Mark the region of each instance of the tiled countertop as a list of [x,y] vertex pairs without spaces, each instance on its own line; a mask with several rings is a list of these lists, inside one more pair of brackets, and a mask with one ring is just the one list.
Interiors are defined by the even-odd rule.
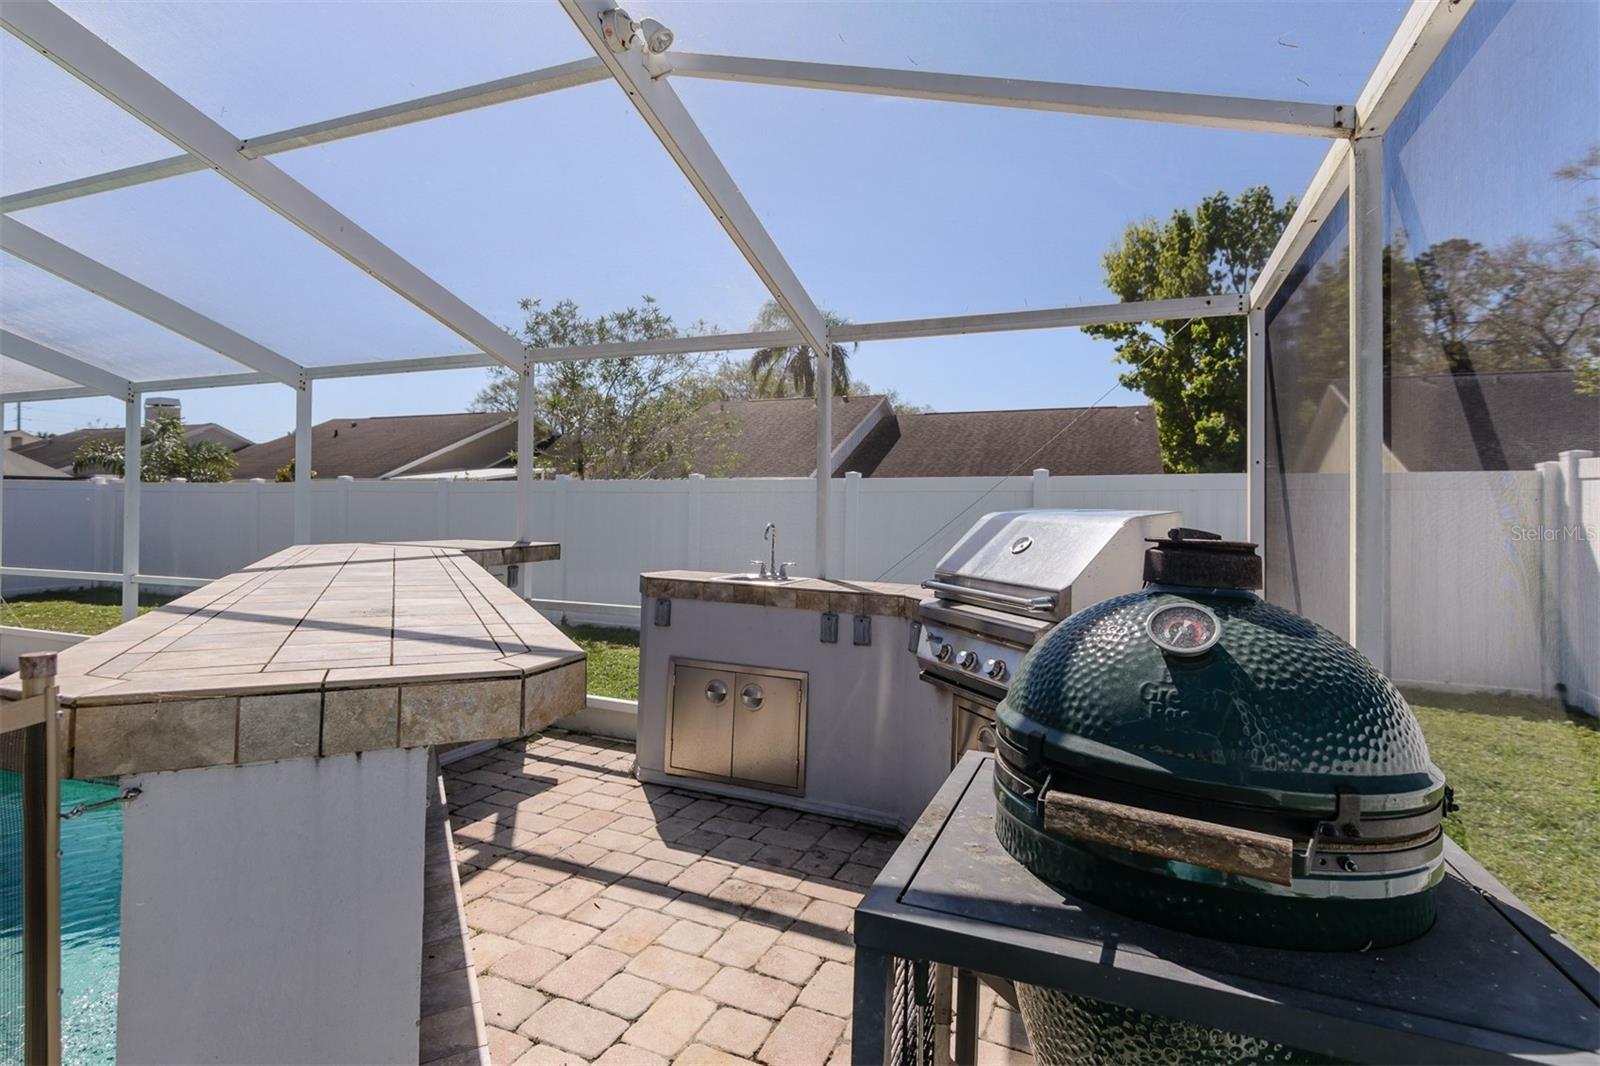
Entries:
[[661,597],[839,613],[915,618],[917,604],[928,596],[918,585],[899,583],[801,578],[781,583],[746,581],[711,572],[674,570],[643,573],[640,580],[641,595],[651,598]]
[[477,564],[486,567],[558,560],[561,556],[560,544],[553,542],[504,541],[476,539],[443,539],[415,541],[383,541],[378,543],[409,547],[417,546],[441,548],[458,551]]
[[[59,654],[57,677],[71,777],[92,777],[519,736],[582,708],[586,689],[585,654],[550,623],[456,547],[415,544],[317,544],[288,548]],[[0,682],[0,698],[18,698],[21,685],[15,675]]]

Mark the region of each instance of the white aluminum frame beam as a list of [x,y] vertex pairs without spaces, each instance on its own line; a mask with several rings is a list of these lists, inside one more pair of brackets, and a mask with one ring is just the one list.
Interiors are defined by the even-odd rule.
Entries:
[[637,41],[622,52],[614,52],[606,42],[600,23],[602,14],[617,5],[611,0],[560,0],[563,8],[733,241],[785,314],[819,358],[825,358],[827,333],[823,317],[672,87],[646,65],[644,44]]
[[834,91],[1270,133],[1324,137],[1349,137],[1354,106],[1162,91],[709,54],[673,52],[666,59],[672,75],[743,83]]
[[1076,327],[1095,324],[1134,323],[1241,315],[1247,310],[1244,294],[1231,293],[1156,301],[1142,301],[868,323],[848,323],[830,328],[828,337],[836,343],[863,342]]
[[[335,141],[606,80],[610,75],[596,57],[536,70],[246,139],[238,150],[250,159]],[[28,190],[0,198],[0,211],[13,212],[205,170],[206,164],[194,156],[185,154]]]
[[125,399],[135,394],[136,386],[130,381],[102,368],[7,330],[0,327],[0,354],[62,378],[78,382],[85,387],[83,395],[105,395]]
[[119,106],[202,161],[250,195],[480,349],[520,372],[524,362],[523,348],[517,340],[265,158],[251,159],[241,153],[239,139],[51,3],[38,1],[0,5],[0,25]]
[[1320,230],[1322,224],[1339,203],[1347,188],[1346,176],[1350,141],[1339,141],[1330,146],[1267,261],[1251,286],[1249,304],[1251,309],[1264,309],[1287,279]]
[[305,369],[284,356],[114,270],[9,217],[0,217],[0,248],[56,276],[236,362],[265,374],[269,379],[297,386]]
[[[1216,294],[1208,296],[1152,301],[1086,305],[905,320],[844,324],[828,329],[828,339],[833,344],[1076,327],[1089,324],[1134,323],[1245,314],[1246,302],[1242,294]],[[685,354],[746,350],[802,344],[805,339],[797,329],[662,338],[654,341],[622,342],[528,350],[528,365],[634,356]],[[476,368],[494,365],[494,359],[480,353],[461,354],[304,367],[306,380]],[[142,391],[157,392],[266,383],[275,380],[262,374],[249,373],[137,382]],[[0,393],[5,402],[76,398],[95,394],[89,389],[55,389]]]

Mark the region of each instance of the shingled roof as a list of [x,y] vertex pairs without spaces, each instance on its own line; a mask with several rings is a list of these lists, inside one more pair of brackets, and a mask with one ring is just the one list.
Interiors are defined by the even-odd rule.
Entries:
[[1040,467],[1062,475],[1162,473],[1162,464],[1154,409],[1148,405],[1133,406],[899,414],[879,425],[838,468],[839,473],[855,471],[871,477],[1016,476]]
[[[11,448],[14,453],[44,465],[70,474],[74,457],[79,448],[90,442],[103,440],[121,445],[125,433],[121,427],[81,429],[54,435]],[[247,439],[216,423],[185,423],[185,435],[190,442],[209,441],[219,443],[231,449],[251,446]]]
[[[1043,467],[1060,474],[1160,473],[1162,469],[1154,411],[1150,405],[1115,407],[897,414],[883,396],[858,396],[833,401],[834,477],[854,471],[870,477],[1007,476]],[[809,398],[720,402],[703,409],[704,419],[728,419],[732,432],[725,444],[709,446],[690,468],[696,472],[729,477],[809,477],[815,468],[815,401]]]
[[[1578,393],[1575,373],[1570,370],[1533,370],[1454,375],[1448,373],[1392,377],[1385,382],[1388,409],[1386,451],[1391,468],[1413,471],[1528,470],[1540,462],[1556,459],[1563,450],[1600,450],[1600,397]],[[1347,404],[1342,383],[1329,384],[1295,459],[1295,469],[1342,469],[1347,461],[1335,451],[1346,447]]]
[[[690,472],[729,477],[810,477],[816,468],[816,403],[813,397],[721,401],[705,406],[700,417],[713,429],[713,441],[690,462]],[[854,446],[853,434],[892,411],[884,397],[867,395],[833,399],[831,424],[837,472],[841,445]],[[728,428],[726,433],[719,428],[725,422]]]
[[[463,412],[444,414],[329,419],[312,427],[312,466],[319,478],[352,477],[370,480],[399,472],[422,473],[435,469],[491,467],[505,458],[515,444],[515,417],[502,412]],[[295,457],[292,434],[236,451],[237,467],[232,475],[236,481],[257,478],[270,480]]]

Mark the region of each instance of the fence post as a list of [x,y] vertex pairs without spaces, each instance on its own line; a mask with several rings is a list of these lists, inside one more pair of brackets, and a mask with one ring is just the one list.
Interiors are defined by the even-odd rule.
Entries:
[[859,558],[861,511],[861,492],[862,474],[857,471],[850,471],[844,477],[844,513],[842,555],[844,577],[852,577],[861,572]]
[[703,498],[705,474],[691,472],[688,476],[686,520],[686,570],[700,570],[703,565],[702,535],[703,531]]
[[1546,461],[1535,465],[1540,479],[1540,524],[1538,550],[1540,569],[1540,636],[1542,691],[1545,695],[1553,695],[1563,675],[1561,645],[1560,641],[1562,608],[1560,542],[1546,539],[1546,531],[1560,529],[1564,523],[1562,515],[1562,471],[1560,462]]
[[1048,469],[1042,468],[1037,468],[1032,471],[1032,507],[1037,510],[1050,507],[1050,473]]
[[1563,494],[1560,523],[1555,534],[1560,557],[1560,576],[1558,589],[1563,593],[1557,623],[1561,637],[1560,644],[1563,650],[1558,681],[1569,693],[1580,686],[1573,684],[1583,679],[1584,667],[1572,661],[1565,649],[1574,648],[1581,655],[1590,651],[1585,641],[1589,635],[1584,632],[1586,609],[1583,590],[1577,586],[1583,572],[1579,555],[1586,545],[1581,533],[1583,518],[1583,488],[1581,478],[1581,462],[1594,454],[1586,450],[1569,450],[1559,453]]
[[336,486],[339,496],[339,508],[340,522],[338,535],[340,540],[347,543],[352,540],[350,529],[350,500],[355,478],[351,475],[339,475],[336,479]]
[[568,514],[570,502],[570,489],[573,478],[569,473],[556,476],[555,493],[555,503],[557,531],[557,539],[561,549],[559,599],[568,600],[569,576],[569,548],[567,532],[569,528]]

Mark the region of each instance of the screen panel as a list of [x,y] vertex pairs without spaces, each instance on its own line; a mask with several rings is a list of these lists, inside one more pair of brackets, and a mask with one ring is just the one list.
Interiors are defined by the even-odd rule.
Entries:
[[1267,319],[1265,496],[1266,500],[1265,589],[1266,597],[1341,635],[1348,635],[1349,489],[1348,384],[1349,347],[1347,199],[1342,198],[1269,306]]
[[344,3],[333,0],[259,0],[249,3],[204,4],[150,0],[130,5],[71,0],[60,6],[97,35],[239,137],[247,138],[593,55],[559,5],[497,2]]
[[918,5],[859,2],[816,3],[788,0],[751,7],[715,3],[680,3],[630,7],[635,17],[654,13],[677,33],[676,49],[832,63],[1234,95],[1318,101],[1353,100],[1409,6],[1396,0],[1365,4],[1240,2],[1224,4],[1175,4],[1138,0],[1109,4],[1030,2],[1007,3],[957,2]]
[[758,278],[620,89],[609,81],[275,156],[280,166],[495,322],[514,327],[522,323],[521,299],[575,300],[586,315],[618,311],[652,295],[681,329],[699,320],[727,331],[746,330],[767,294]]
[[238,373],[248,369],[8,254],[0,253],[0,314],[13,332],[130,380],[139,381]]
[[0,194],[7,195],[179,154],[177,148],[9,33],[0,33]]
[[268,208],[211,171],[204,171],[20,212],[16,217],[56,240],[228,326],[302,365],[439,355],[472,350],[470,344]]
[[[1600,124],[1600,9],[1594,5],[1486,1],[1476,4],[1384,138],[1389,267],[1385,438],[1391,524],[1389,594],[1392,670],[1397,678],[1434,685],[1545,693],[1548,670],[1567,695],[1600,689],[1591,664],[1600,660],[1596,534],[1565,502],[1576,486],[1540,474],[1539,467],[1574,452],[1600,452]],[[1439,639],[1430,623],[1439,619],[1477,619]]]

